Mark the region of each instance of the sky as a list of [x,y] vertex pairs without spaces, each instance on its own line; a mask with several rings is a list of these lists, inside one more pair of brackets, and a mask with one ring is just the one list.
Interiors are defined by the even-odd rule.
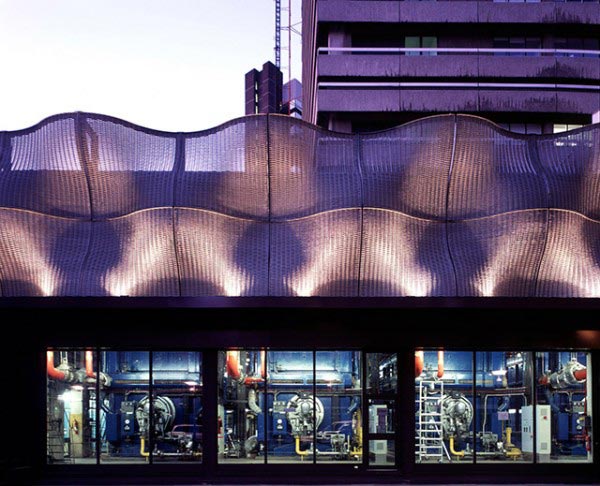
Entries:
[[[26,128],[53,114],[77,111],[84,111],[109,115],[151,128],[168,131],[195,131],[213,127],[244,114],[244,74],[252,68],[260,68],[268,60],[274,62],[275,0],[0,0],[0,131]],[[292,34],[292,76],[301,80],[301,47],[299,34]],[[300,31],[300,0],[292,0],[292,23]],[[288,0],[282,0],[282,25],[288,25]],[[287,81],[288,51],[282,52],[282,68]],[[284,30],[282,36],[286,46],[288,33]]]

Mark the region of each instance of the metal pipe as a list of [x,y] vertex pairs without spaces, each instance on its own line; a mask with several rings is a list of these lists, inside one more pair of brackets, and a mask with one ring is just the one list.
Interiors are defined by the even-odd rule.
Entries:
[[575,360],[570,361],[558,371],[552,373],[546,374],[539,378],[538,383],[541,385],[547,385],[555,389],[566,388],[576,385],[582,385],[587,379],[587,368]]
[[249,409],[255,414],[258,415],[262,413],[262,410],[257,403],[257,400],[256,391],[253,387],[248,390],[248,405]]
[[308,450],[303,451],[301,450],[300,449],[300,436],[296,436],[295,441],[295,453],[301,456],[306,456],[311,454],[312,453]]
[[464,457],[465,453],[465,451],[464,450],[460,451],[456,451],[454,447],[454,436],[450,436],[449,441],[449,447],[450,451],[453,456],[462,457]]
[[[226,366],[227,374],[233,379],[238,382],[246,385],[250,385],[256,383],[260,383],[264,381],[264,377],[245,376],[240,370],[239,361],[239,351],[227,351],[226,360]],[[261,365],[261,375],[263,372],[262,367],[267,365]],[[266,362],[263,358],[262,363]]]
[[416,351],[415,354],[415,378],[420,376],[423,370],[424,366],[424,352],[422,351]]
[[444,374],[444,351],[439,349],[438,354],[438,367],[437,376],[438,378],[442,378]]
[[527,396],[523,393],[487,393],[484,398],[484,414],[482,428],[482,432],[486,431],[487,418],[488,414],[487,409],[487,400],[489,396],[501,397],[522,396],[524,400],[524,406],[528,405]]
[[89,350],[85,350],[85,364],[86,376],[92,378],[96,378],[96,374],[93,369],[93,351]]
[[150,453],[145,450],[145,439],[142,435],[140,438],[140,455],[144,457],[149,457],[150,455]]
[[267,378],[266,377],[266,352],[264,349],[260,351],[260,374],[263,379]]
[[239,381],[241,377],[241,373],[239,369],[239,351],[227,351],[226,356],[226,366],[227,374],[232,378],[237,381]]
[[47,351],[47,373],[49,377],[58,380],[65,381],[67,377],[67,372],[57,369],[54,365],[54,351]]

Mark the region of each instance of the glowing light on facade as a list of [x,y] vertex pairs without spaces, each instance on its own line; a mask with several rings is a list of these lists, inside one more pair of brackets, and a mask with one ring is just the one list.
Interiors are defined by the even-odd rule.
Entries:
[[289,117],[257,116],[235,120],[217,129],[186,134],[156,132],[100,115],[66,113],[25,131],[0,133],[0,287],[3,296],[60,295],[203,296],[519,296],[600,297],[600,218],[596,177],[600,163],[600,126],[591,126],[567,137],[572,143],[554,143],[565,134],[539,138],[513,137],[483,119],[463,115],[432,117],[381,133],[355,135],[330,133]]

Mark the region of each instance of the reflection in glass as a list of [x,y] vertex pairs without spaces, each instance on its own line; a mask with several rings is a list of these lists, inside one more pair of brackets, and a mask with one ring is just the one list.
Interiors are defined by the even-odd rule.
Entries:
[[394,440],[369,440],[369,466],[393,466],[395,463],[395,444]]
[[473,462],[472,422],[474,413],[472,387],[472,352],[444,351],[415,351],[415,428],[416,446],[415,453],[417,462],[445,463]]
[[369,433],[374,434],[394,434],[395,414],[395,402],[392,400],[387,400],[369,399]]
[[394,353],[366,353],[367,377],[367,394],[384,394],[386,393],[395,394],[397,390],[397,355]]
[[46,354],[47,364],[46,374],[47,378],[47,462],[55,464],[94,464],[96,460],[96,389],[97,361],[94,353],[90,350],[68,348],[61,350],[48,350]]
[[533,371],[532,352],[508,351],[504,352],[476,352],[476,385],[477,407],[476,427],[477,447],[477,462],[532,462],[531,449],[526,438],[534,436],[532,428],[525,419],[525,412],[532,403],[532,375]]
[[[592,462],[592,438],[591,415],[592,405],[591,354],[586,352],[549,351],[536,353],[536,376],[535,380],[537,392],[536,419],[536,437],[537,462]],[[533,407],[523,407],[523,417],[524,429],[532,428]],[[529,433],[526,441],[524,438],[523,451],[533,453],[533,438]]]
[[265,397],[264,393],[266,376],[266,354],[264,350],[243,349],[223,351],[219,352],[218,377],[218,463],[264,463],[265,431]]
[[362,459],[361,373],[360,352],[356,351],[316,351],[316,400],[320,401],[323,407],[324,415],[322,422],[316,433],[317,452],[316,456],[317,462],[335,463],[346,462],[355,462]]
[[[202,461],[202,389],[201,352],[153,352],[152,358],[153,403],[145,399],[138,403],[136,410],[136,419],[140,428],[140,435],[148,443],[152,441],[153,446],[152,453],[154,462]],[[152,415],[149,411],[152,404]]]

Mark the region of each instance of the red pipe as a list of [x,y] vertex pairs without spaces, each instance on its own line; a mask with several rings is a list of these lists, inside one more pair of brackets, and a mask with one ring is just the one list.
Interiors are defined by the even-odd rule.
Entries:
[[47,351],[47,373],[49,377],[58,380],[65,380],[66,376],[66,373],[55,368],[54,363],[54,351]]
[[86,376],[91,378],[95,378],[96,374],[93,369],[93,351],[89,350],[85,350],[85,362]]
[[[573,375],[578,382],[586,381],[587,377],[587,369],[585,368],[583,369],[574,370]],[[538,383],[542,385],[548,385],[549,383],[549,376],[551,375],[543,375],[543,376],[539,378]]]
[[239,351],[227,351],[226,366],[227,374],[236,381],[240,379],[241,374],[239,368]]
[[261,349],[260,354],[260,361],[261,359],[260,368],[261,376],[263,379],[266,378],[266,351]]
[[258,377],[250,376],[246,377],[242,380],[242,375],[239,369],[239,351],[227,351],[226,365],[227,373],[231,378],[237,381],[241,381],[246,385],[263,382],[266,371],[266,361],[264,357],[265,352],[261,350],[261,373],[262,377]]
[[424,366],[424,352],[422,351],[416,351],[415,354],[415,378],[420,376],[423,370]]
[[438,367],[437,376],[438,378],[442,378],[444,374],[444,352],[445,351],[442,350],[438,351]]

